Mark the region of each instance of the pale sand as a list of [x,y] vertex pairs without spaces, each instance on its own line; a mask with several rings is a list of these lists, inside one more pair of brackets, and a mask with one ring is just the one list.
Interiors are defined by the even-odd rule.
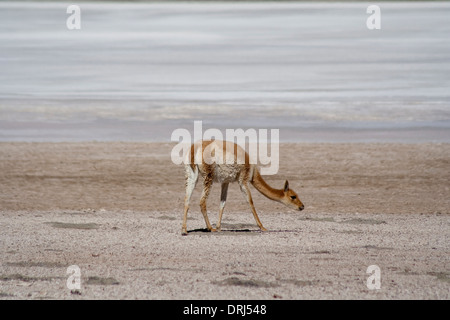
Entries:
[[[219,233],[192,232],[186,237],[180,236],[184,193],[183,168],[170,163],[171,143],[107,143],[0,143],[0,299],[36,299],[45,298],[68,299],[112,298],[145,299],[449,299],[450,285],[450,144],[282,144],[279,174],[265,178],[271,185],[281,188],[285,179],[289,179],[291,187],[298,192],[307,209],[297,213],[267,199],[252,188],[255,205],[261,220],[269,232],[260,233],[237,185],[231,185],[223,221],[223,231]],[[66,268],[77,264],[81,271],[81,294],[71,293],[66,286]],[[188,231],[205,227],[198,205],[200,190],[199,184],[192,200]],[[381,271],[381,289],[370,291],[366,285],[368,265],[378,265]],[[214,223],[217,218],[220,188],[215,184],[209,202],[210,220]]]

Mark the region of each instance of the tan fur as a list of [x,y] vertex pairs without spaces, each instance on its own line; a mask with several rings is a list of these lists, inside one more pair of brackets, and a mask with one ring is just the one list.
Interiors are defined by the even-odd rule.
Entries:
[[[262,231],[266,231],[259,218],[254,207],[248,183],[251,183],[255,188],[269,199],[280,202],[291,208],[301,211],[304,207],[298,196],[293,190],[289,189],[289,185],[287,179],[283,189],[275,189],[269,186],[261,176],[256,165],[250,164],[249,157],[247,153],[239,146],[231,142],[214,140],[212,141],[200,141],[191,145],[190,152],[186,160],[188,164],[185,166],[186,178],[186,192],[182,231],[183,236],[187,234],[187,215],[191,196],[199,177],[199,172],[203,179],[203,188],[200,203],[200,207],[206,223],[207,230],[212,231],[218,231],[221,227],[221,222],[226,200],[229,183],[238,182],[241,191],[249,204],[255,220],[258,226]],[[213,182],[217,182],[221,183],[221,199],[218,222],[215,230],[211,225],[207,215],[206,202]]]

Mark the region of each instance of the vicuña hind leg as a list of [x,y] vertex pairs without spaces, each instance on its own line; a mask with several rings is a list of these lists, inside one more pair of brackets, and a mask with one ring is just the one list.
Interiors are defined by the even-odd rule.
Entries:
[[201,211],[204,217],[207,228],[210,231],[216,231],[216,229],[212,228],[212,227],[208,218],[206,204],[207,199],[213,182],[212,178],[208,175],[204,178],[203,189],[200,201],[200,205]]
[[267,231],[267,229],[263,227],[263,226],[258,216],[254,207],[251,195],[250,190],[248,186],[245,182],[240,182],[240,188],[244,196],[249,204],[255,220],[257,224],[261,231]]
[[193,170],[190,166],[186,166],[185,170],[186,180],[186,193],[185,198],[184,211],[182,229],[182,235],[187,235],[187,215],[189,207],[190,200],[194,189],[198,180],[198,168],[196,167],[195,166]]

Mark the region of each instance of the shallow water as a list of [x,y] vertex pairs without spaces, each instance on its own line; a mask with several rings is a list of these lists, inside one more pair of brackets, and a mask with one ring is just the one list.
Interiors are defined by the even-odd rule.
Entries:
[[0,2],[0,140],[51,141],[111,140],[168,141],[173,130],[181,127],[193,130],[193,120],[202,120],[205,128],[278,128],[283,141],[429,141],[450,142],[450,26],[448,22],[450,3],[381,3],[381,30],[370,30],[366,28],[367,3],[195,3],[146,4],[142,3],[81,3],[81,30],[68,30],[66,26],[66,3],[26,3]]

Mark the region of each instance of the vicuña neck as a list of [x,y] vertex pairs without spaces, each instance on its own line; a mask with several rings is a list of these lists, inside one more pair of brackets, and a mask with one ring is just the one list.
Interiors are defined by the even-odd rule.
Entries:
[[253,186],[261,193],[268,198],[275,201],[280,201],[283,197],[285,192],[281,189],[276,189],[267,184],[260,174],[258,170],[258,169],[255,168],[252,182]]

